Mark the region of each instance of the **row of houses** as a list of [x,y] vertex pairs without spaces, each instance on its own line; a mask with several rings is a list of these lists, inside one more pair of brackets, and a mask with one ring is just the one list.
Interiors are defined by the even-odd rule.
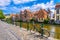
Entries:
[[41,9],[37,11],[32,12],[28,9],[26,9],[22,11],[21,10],[19,14],[12,14],[14,13],[10,14],[10,16],[9,17],[14,19],[12,20],[17,20],[28,21],[32,19],[35,19],[37,21],[42,22],[46,19],[48,18],[48,11],[44,10],[46,9]]
[[53,20],[57,23],[60,23],[60,3],[57,3],[55,7],[54,13],[52,17],[52,19],[51,18],[51,11],[48,9],[49,10],[41,9],[37,11],[31,12],[33,10],[26,9],[22,11],[21,10],[19,14],[13,14],[13,13],[9,15],[6,16],[6,18],[13,18],[13,17],[17,20],[21,20],[25,21],[29,20],[34,19],[40,22],[43,22],[44,20],[49,18],[51,20]]
[[[32,12],[30,10],[27,10],[27,9],[23,11],[21,11],[20,15],[21,15],[21,18],[23,20],[25,19],[25,20],[27,20],[32,18],[35,18],[36,20],[40,22],[43,22],[44,20],[49,18],[50,20],[54,20],[55,23],[60,24],[60,3],[57,3],[55,7],[55,10],[54,10],[53,16],[51,16],[51,11],[49,9],[48,10],[45,10],[45,9],[40,9],[41,10],[35,11],[35,12]],[[23,18],[22,18],[22,15],[25,15],[25,16],[23,16]],[[21,14],[23,14],[21,15]]]
[[26,9],[25,10],[20,12],[20,20],[27,21],[33,19],[38,20],[36,21],[42,22],[46,19],[48,18],[48,13],[45,9],[41,9],[37,11],[33,12],[29,11],[31,10]]

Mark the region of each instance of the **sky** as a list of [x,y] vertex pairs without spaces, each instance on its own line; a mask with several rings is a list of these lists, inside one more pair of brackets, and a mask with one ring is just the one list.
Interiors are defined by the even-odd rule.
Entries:
[[3,10],[4,14],[19,13],[20,13],[21,9],[22,10],[28,9],[32,11],[36,11],[40,9],[40,8],[45,9],[50,8],[50,9],[54,14],[54,10],[56,3],[60,2],[60,0],[0,0],[0,9]]

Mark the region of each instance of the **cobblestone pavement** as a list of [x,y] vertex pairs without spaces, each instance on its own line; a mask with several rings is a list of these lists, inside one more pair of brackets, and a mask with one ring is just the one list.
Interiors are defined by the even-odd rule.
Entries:
[[54,39],[50,37],[51,38],[46,38],[42,39],[40,38],[39,33],[34,33],[32,30],[31,32],[26,30],[27,29],[21,28],[18,26],[14,26],[16,25],[9,24],[5,22],[0,21],[0,40],[56,40]]

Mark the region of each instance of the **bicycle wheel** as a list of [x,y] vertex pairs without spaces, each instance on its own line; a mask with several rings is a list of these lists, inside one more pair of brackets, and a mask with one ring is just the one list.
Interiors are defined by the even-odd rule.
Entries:
[[46,30],[41,28],[38,32],[39,32],[42,37],[44,37],[48,38],[50,35],[49,31]]
[[51,35],[50,34],[49,31],[48,31],[44,29],[43,30],[43,36],[47,38]]

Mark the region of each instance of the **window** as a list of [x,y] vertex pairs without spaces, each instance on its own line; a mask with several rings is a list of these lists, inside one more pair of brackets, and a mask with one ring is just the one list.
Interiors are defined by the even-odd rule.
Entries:
[[59,15],[60,13],[60,8],[59,10]]
[[59,9],[58,10],[57,8],[56,13],[59,14]]
[[57,20],[59,20],[59,16],[57,16]]

